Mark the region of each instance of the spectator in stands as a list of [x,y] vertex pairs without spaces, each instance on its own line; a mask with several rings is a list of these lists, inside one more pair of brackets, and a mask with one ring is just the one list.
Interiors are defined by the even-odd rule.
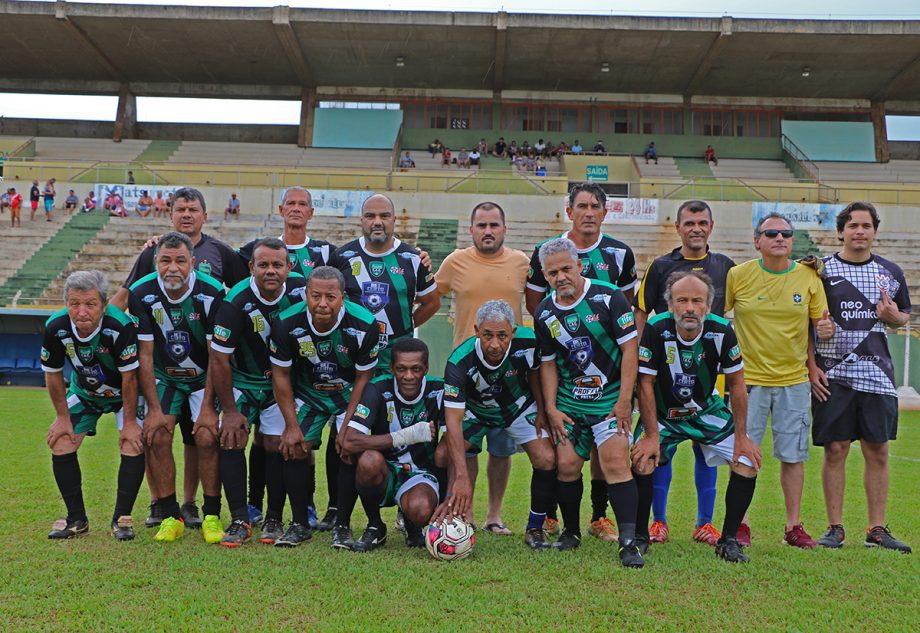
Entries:
[[470,162],[469,153],[467,152],[465,147],[462,147],[458,155],[457,162],[458,168],[470,168]]
[[415,162],[410,155],[410,153],[407,149],[404,154],[400,161],[399,166],[401,171],[406,171],[411,168],[415,168],[416,166]]
[[154,213],[154,217],[168,217],[168,205],[167,201],[163,199],[161,191],[158,191],[154,200],[153,205]]
[[478,167],[476,168],[481,168],[481,154],[478,147],[474,147],[470,153],[469,158],[469,165]]
[[543,155],[546,149],[546,144],[541,137],[534,146],[535,152],[539,155]]
[[95,197],[95,193],[93,191],[89,191],[88,195],[84,200],[83,207],[81,208],[81,212],[85,213],[93,211],[97,208],[97,201]]
[[428,145],[428,150],[431,154],[432,158],[441,153],[443,149],[443,145],[439,139],[435,139],[433,142]]
[[134,176],[133,171],[129,170],[127,173],[126,184],[131,184],[131,185],[135,184],[135,180]]
[[607,151],[601,139],[599,139],[596,143],[593,148],[593,152],[597,154],[605,154]]
[[524,140],[522,144],[520,149],[521,153],[525,155],[526,156],[530,152],[532,148],[527,140]]
[[10,206],[10,191],[8,190],[0,194],[0,214],[4,213],[7,207]]
[[507,146],[503,137],[500,137],[498,141],[495,144],[492,153],[494,157],[505,159],[508,157]]
[[127,213],[124,208],[122,197],[115,191],[111,191],[104,204],[104,209],[108,211],[111,216],[120,217],[126,217]]
[[544,158],[548,158],[554,155],[556,150],[551,141],[547,140],[546,143],[545,148],[542,154]]
[[51,177],[46,183],[43,192],[45,212],[46,214],[46,221],[50,222],[52,219],[52,214],[54,207],[54,201],[56,193],[55,187],[56,179]]
[[512,165],[519,171],[524,171],[526,168],[526,156],[522,152],[518,152],[514,157],[512,161]]
[[559,160],[561,160],[562,156],[567,152],[571,151],[571,149],[564,141],[560,141],[559,145],[555,149],[552,154],[554,156]]
[[9,194],[9,203],[11,214],[11,227],[21,226],[21,218],[20,216],[23,199],[21,194],[17,193],[15,188],[10,188],[8,192]]
[[516,140],[512,140],[510,144],[507,149],[507,153],[510,159],[512,164],[514,163],[514,159],[516,155],[520,152],[520,150],[516,142]]
[[75,194],[74,190],[70,189],[68,195],[65,200],[65,211],[69,213],[76,210],[79,203],[79,199]]
[[224,220],[228,220],[228,215],[238,220],[240,216],[241,208],[240,200],[237,198],[237,194],[233,192],[225,209]]
[[174,195],[171,191],[167,197],[166,203],[167,207],[167,210],[171,212],[172,209],[174,204]]
[[576,139],[570,149],[570,151],[574,154],[580,154],[584,151],[578,139]]
[[536,160],[535,175],[538,176],[547,176],[547,170],[546,157],[541,156]]
[[441,167],[447,166],[449,168],[451,164],[452,160],[452,156],[451,152],[448,147],[444,146],[442,150],[441,155]]
[[480,155],[488,154],[489,150],[488,144],[485,138],[481,138],[477,148]]
[[38,207],[38,204],[41,198],[41,191],[39,187],[39,181],[34,179],[30,191],[30,200],[31,208],[30,221],[34,221],[35,217],[35,213]]
[[141,191],[142,195],[138,201],[136,209],[136,213],[141,217],[148,217],[152,211],[153,203],[153,199],[149,195],[147,190]]
[[657,150],[654,142],[650,142],[650,144],[645,148],[644,152],[645,164],[649,164],[650,159],[654,160],[656,166],[658,163]]
[[536,169],[536,155],[532,148],[527,155],[526,163],[525,167],[527,172],[534,173]]
[[707,163],[713,163],[716,167],[718,164],[718,159],[714,149],[711,145],[707,145],[707,147],[704,153],[704,158]]

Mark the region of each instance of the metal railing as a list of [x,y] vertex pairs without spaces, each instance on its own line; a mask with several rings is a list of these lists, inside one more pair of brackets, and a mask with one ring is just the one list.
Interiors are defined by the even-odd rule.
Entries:
[[813,161],[787,136],[784,133],[781,138],[783,151],[785,151],[814,182],[819,182],[820,178],[819,168],[817,164]]

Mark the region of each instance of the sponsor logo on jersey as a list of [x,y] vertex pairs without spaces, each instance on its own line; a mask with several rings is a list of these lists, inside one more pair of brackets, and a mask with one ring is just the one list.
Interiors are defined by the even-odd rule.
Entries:
[[689,369],[693,363],[693,354],[691,350],[681,350],[680,355],[682,365],[685,369]]
[[61,329],[56,332],[56,337],[61,338],[67,337],[71,334],[66,330]]
[[580,369],[584,369],[590,364],[593,357],[593,349],[589,337],[577,337],[566,342],[566,346],[569,350],[569,360]]
[[333,342],[329,340],[325,340],[317,342],[317,350],[320,356],[328,356],[332,351],[333,346]]
[[413,424],[415,420],[415,411],[410,408],[402,408],[400,411],[400,422],[403,427],[409,426]]
[[227,328],[221,326],[215,325],[214,328],[213,334],[215,338],[221,341],[226,341],[231,335],[231,331]]
[[855,353],[851,352],[843,355],[843,362],[849,364],[855,364],[861,362],[868,362],[877,363],[880,359],[880,357],[875,355],[859,355]]
[[98,365],[75,367],[82,380],[82,382],[94,390],[105,382],[105,375],[101,366],[97,364]]
[[704,340],[716,340],[721,336],[719,333],[713,332],[707,332],[703,335]]
[[355,410],[355,414],[357,417],[366,418],[370,413],[369,408],[362,404],[359,404]]
[[103,345],[99,345],[96,349],[96,353],[99,354],[107,354],[109,353],[109,349],[105,346]]
[[244,312],[250,312],[255,308],[255,304],[251,302],[248,302],[244,304],[243,309]]
[[796,292],[794,293],[793,294],[793,299],[794,303],[798,304],[801,303],[802,299],[802,295],[800,293]]
[[591,314],[586,315],[584,319],[585,323],[589,323],[598,322],[600,318],[599,315],[593,313]]
[[395,266],[391,266],[389,269],[390,274],[399,275],[404,275],[404,269],[400,267]]
[[605,247],[601,249],[603,253],[604,253],[608,255],[615,255],[622,250],[612,247]]
[[313,365],[313,372],[315,380],[319,382],[329,382],[336,379],[338,376],[338,364],[328,361],[322,361]]
[[90,361],[93,355],[93,348],[89,347],[81,347],[83,346],[77,348],[79,357],[83,363]]
[[189,321],[199,321],[200,319],[200,313],[196,312],[190,312],[187,317]]
[[118,335],[119,337],[119,332],[113,329],[109,328],[105,328],[103,329],[102,330],[102,334],[109,336],[109,337],[117,339]]
[[124,348],[120,356],[121,360],[125,361],[129,360],[137,355],[137,344],[130,344]]
[[[685,403],[690,401],[692,397],[694,388],[696,381],[696,376],[691,374],[685,374],[681,373],[675,375],[672,387],[672,393],[678,402]],[[682,355],[683,358],[683,350]]]
[[459,397],[459,388],[455,386],[445,384],[444,389],[444,395],[452,397]]
[[550,314],[551,314],[549,310],[544,309],[540,314],[538,318],[542,320],[550,316]]
[[589,302],[601,303],[605,303],[608,295],[600,294],[595,294],[588,298]]
[[519,373],[518,372],[517,370],[512,368],[507,370],[504,375],[506,378],[515,376]]
[[371,261],[368,267],[370,272],[373,276],[378,277],[382,275],[385,270],[385,266],[384,262],[380,261]]
[[174,330],[166,333],[166,347],[168,356],[177,363],[183,362],[188,356],[191,350],[191,342],[189,334],[186,332]]
[[[370,281],[361,283],[362,289],[361,301],[364,306],[374,314],[385,308],[389,303],[389,283]],[[374,263],[379,263],[383,266],[382,262],[371,262]]]
[[298,287],[290,290],[289,293],[292,296],[301,297],[305,296],[306,287]]
[[617,319],[617,323],[622,329],[626,329],[634,324],[634,316],[631,310],[622,315]]
[[639,352],[639,360],[650,361],[652,357],[652,351],[648,348],[640,345]]
[[301,261],[301,267],[304,268],[311,268],[315,267],[315,263],[310,259],[308,258],[303,258]]
[[347,259],[355,256],[356,252],[351,250],[347,250],[342,252],[341,256]]
[[574,399],[579,400],[597,400],[601,398],[603,390],[603,379],[599,376],[592,375],[588,376],[581,376],[574,379],[574,386],[572,392]]
[[735,345],[730,349],[728,353],[731,360],[738,360],[741,356],[741,351],[739,345]]
[[338,343],[336,348],[338,352],[344,354],[348,354],[349,351],[346,345],[339,344]]
[[430,282],[434,279],[434,275],[433,273],[429,273],[425,276],[425,280],[423,280],[427,283]]
[[306,330],[303,328],[298,327],[291,330],[290,334],[295,337],[299,337],[305,334]]
[[46,361],[50,359],[50,354],[46,348],[42,347],[40,356],[42,361]]
[[364,333],[360,330],[355,328],[349,327],[343,329],[345,333],[351,336],[357,338],[359,337]]
[[578,314],[570,314],[565,317],[564,322],[565,325],[568,330],[574,333],[577,332],[580,325],[580,320]]
[[661,334],[662,339],[666,340],[670,340],[674,337],[673,333],[669,330],[665,329]]
[[513,352],[512,357],[515,358],[523,358],[527,355],[528,351],[528,350],[524,349],[520,349]]
[[599,262],[595,264],[595,269],[604,271],[608,271],[609,269],[609,265],[605,263]]
[[148,294],[143,297],[142,300],[143,303],[151,304],[157,301],[157,299],[156,295],[152,294]]

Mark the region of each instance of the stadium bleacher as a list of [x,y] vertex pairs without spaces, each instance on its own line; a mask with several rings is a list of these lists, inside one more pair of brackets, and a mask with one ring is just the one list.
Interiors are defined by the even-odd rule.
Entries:
[[783,161],[772,160],[726,158],[719,160],[718,165],[709,165],[714,177],[720,179],[763,180],[797,182],[796,177],[788,168]]
[[814,164],[818,165],[819,178],[822,182],[845,183],[920,183],[920,161],[908,160],[892,160],[887,163],[877,163],[818,161]]
[[119,162],[129,163],[134,161],[150,145],[150,140],[126,139],[117,143],[107,139],[52,137],[35,137],[35,155],[38,158],[67,160]]
[[302,148],[292,144],[185,141],[178,146],[168,159],[169,164],[255,165],[283,167],[292,169],[303,168],[327,168],[376,169],[389,170],[391,163],[391,151],[384,150],[319,148]]

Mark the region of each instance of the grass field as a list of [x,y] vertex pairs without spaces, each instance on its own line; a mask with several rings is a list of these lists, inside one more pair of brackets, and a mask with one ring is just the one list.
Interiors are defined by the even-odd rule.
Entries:
[[[776,461],[766,458],[751,512],[754,539],[750,565],[731,565],[716,559],[711,548],[689,541],[695,514],[691,451],[683,447],[676,456],[669,514],[672,541],[651,549],[645,570],[625,570],[618,565],[614,548],[586,536],[582,548],[571,553],[532,553],[523,547],[522,534],[528,506],[529,466],[521,455],[516,457],[504,517],[516,536],[509,538],[479,533],[472,558],[453,564],[434,562],[425,551],[407,550],[394,530],[384,550],[364,555],[331,550],[328,532],[296,550],[280,550],[255,543],[233,551],[205,544],[197,533],[189,531],[178,544],[153,543],[152,532],[141,527],[138,540],[117,544],[107,530],[114,500],[117,450],[113,416],[102,418],[99,435],[86,441],[80,453],[86,502],[92,531],[88,537],[58,544],[45,539],[50,524],[65,512],[52,477],[49,452],[43,440],[54,411],[42,390],[0,389],[0,418],[3,422],[0,466],[2,569],[11,574],[0,586],[0,630],[234,630],[251,629],[394,630],[640,630],[916,631],[920,589],[920,557],[862,547],[866,505],[862,488],[862,459],[857,449],[851,452],[845,513],[848,543],[841,551],[800,551],[780,546],[783,516]],[[903,414],[899,440],[892,445],[889,520],[895,535],[919,548],[920,414]],[[815,451],[807,468],[803,520],[815,537],[826,526],[820,484],[820,451]],[[721,525],[723,490],[728,477],[721,471],[715,524]],[[144,487],[134,517],[142,526],[147,496]],[[476,501],[477,519],[484,516],[484,489]],[[325,483],[319,482],[318,502],[325,508]],[[353,525],[358,532],[365,519],[358,509]],[[383,515],[391,526],[395,511],[388,508]],[[586,497],[582,513],[583,524],[590,509]]]

